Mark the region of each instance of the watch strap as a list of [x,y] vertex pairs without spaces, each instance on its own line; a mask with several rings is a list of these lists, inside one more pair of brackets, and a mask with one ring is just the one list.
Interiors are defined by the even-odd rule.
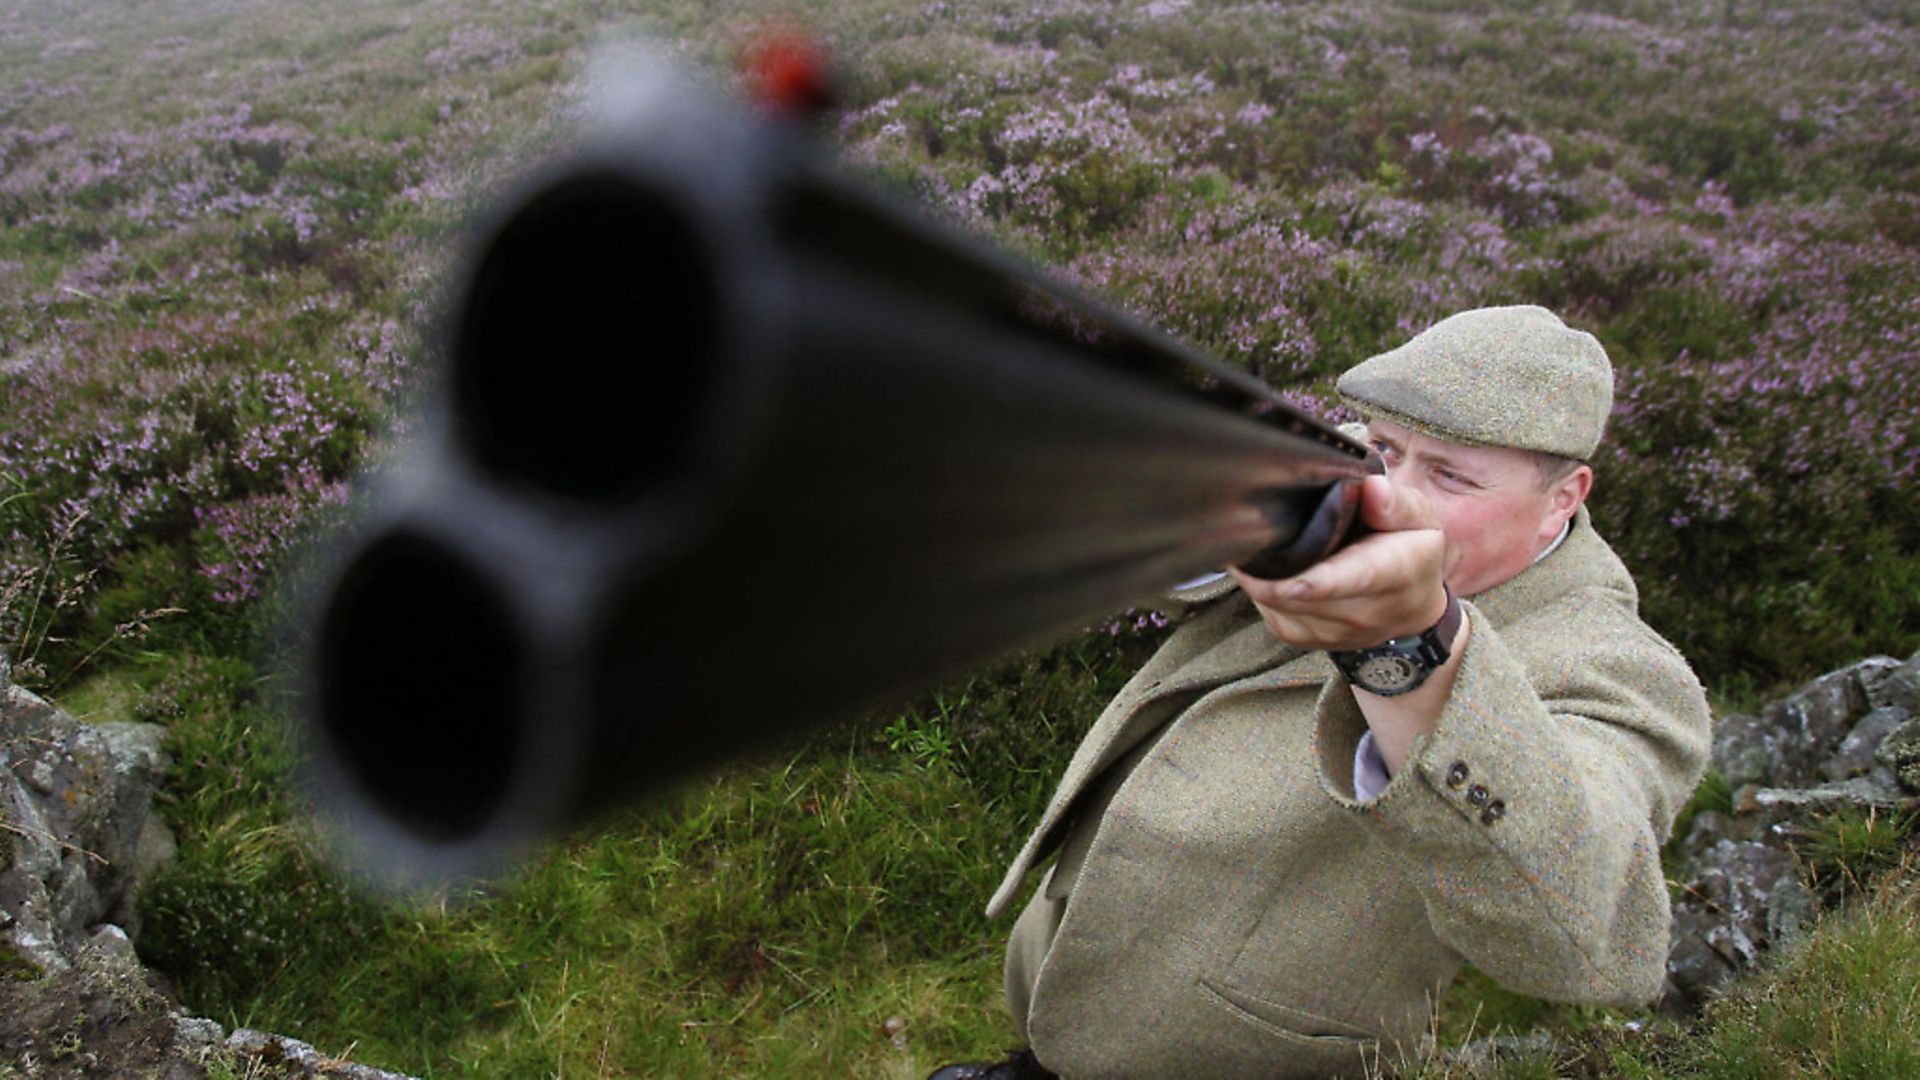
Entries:
[[[1423,684],[1429,674],[1451,658],[1451,647],[1464,619],[1464,609],[1450,587],[1443,584],[1446,603],[1442,615],[1433,626],[1417,634],[1393,639],[1373,647],[1348,651],[1329,650],[1329,656],[1350,682],[1373,693],[1392,696],[1409,692]],[[1393,662],[1414,668],[1414,678],[1393,687],[1371,684],[1364,675],[1368,661],[1391,657]]]

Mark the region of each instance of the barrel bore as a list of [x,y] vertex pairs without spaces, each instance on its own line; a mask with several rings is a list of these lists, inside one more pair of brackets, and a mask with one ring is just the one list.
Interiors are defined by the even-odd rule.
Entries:
[[435,543],[402,532],[373,543],[349,566],[323,619],[319,668],[319,721],[347,784],[389,818],[429,842],[457,841],[485,827],[506,798],[521,738],[516,718],[523,703],[527,661],[509,611],[480,577]]
[[452,379],[458,434],[482,467],[498,477],[582,501],[618,500],[643,494],[681,465],[710,387],[719,338],[714,276],[704,245],[685,217],[648,188],[618,176],[588,174],[559,182],[533,197],[501,227],[479,263],[456,325]]

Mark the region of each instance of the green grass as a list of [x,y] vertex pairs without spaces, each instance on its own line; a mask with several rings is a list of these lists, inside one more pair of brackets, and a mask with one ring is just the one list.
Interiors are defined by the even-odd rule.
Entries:
[[196,1008],[225,1023],[279,1030],[335,1053],[355,1043],[357,1058],[430,1075],[536,1075],[576,1070],[610,1075],[923,1075],[940,1061],[995,1052],[1015,1037],[1000,1000],[1000,928],[984,919],[985,902],[1077,735],[1140,659],[1148,640],[1092,636],[1018,658],[904,707],[823,735],[799,750],[729,769],[542,850],[504,882],[466,896],[392,903],[355,889],[316,857],[323,846],[288,794],[294,766],[281,683],[238,661],[186,657],[161,670],[96,678],[75,694],[78,705],[168,724],[173,762],[161,804],[181,839],[182,857],[143,890],[141,953],[175,978]]
[[[741,765],[538,852],[509,880],[459,902],[394,904],[359,891],[328,867],[293,786],[289,683],[279,657],[256,659],[260,627],[287,620],[285,596],[220,606],[200,571],[222,545],[193,513],[280,489],[276,468],[245,475],[221,451],[273,412],[251,377],[326,371],[371,324],[425,325],[465,214],[513,169],[552,145],[552,115],[588,43],[644,30],[719,68],[770,4],[673,0],[636,15],[588,0],[519,8],[398,0],[339,7],[232,0],[204,11],[144,0],[64,6],[57,25],[0,0],[0,128],[73,127],[73,146],[251,108],[251,124],[286,123],[314,140],[288,160],[214,139],[156,159],[215,192],[309,199],[318,221],[304,240],[281,208],[248,207],[170,227],[139,214],[133,172],[81,188],[67,205],[37,205],[32,157],[9,159],[0,224],[0,342],[15,355],[68,347],[77,382],[35,424],[145,409],[143,379],[185,372],[188,426],[222,479],[85,566],[55,559],[46,584],[97,577],[17,630],[29,677],[83,716],[163,722],[174,764],[160,806],[181,839],[180,862],[148,884],[142,947],[199,1011],[425,1075],[922,1075],[935,1062],[992,1053],[1013,1037],[998,998],[1004,928],[979,912],[1086,725],[1151,643],[1090,637],[1028,655],[772,758]],[[1856,6],[1813,0],[1773,17],[1750,3],[1688,12],[1630,1],[1605,10],[1688,43],[1677,64],[1657,58],[1632,24],[1584,32],[1518,3],[1321,5],[1299,11],[1199,2],[1175,18],[1146,18],[1139,4],[983,5],[812,1],[792,7],[841,49],[850,104],[900,103],[842,133],[889,182],[937,201],[1015,160],[1052,169],[1032,201],[993,209],[978,223],[1015,249],[1102,283],[1121,300],[1240,363],[1307,390],[1443,304],[1537,300],[1571,312],[1612,347],[1623,372],[1653,373],[1644,404],[1665,425],[1622,429],[1647,467],[1608,475],[1611,521],[1661,629],[1686,641],[1726,710],[1752,711],[1773,692],[1863,651],[1911,648],[1920,569],[1900,492],[1782,504],[1811,482],[1703,485],[1666,465],[1672,447],[1710,445],[1737,465],[1747,432],[1723,430],[1689,364],[1739,360],[1800,298],[1743,295],[1708,274],[1707,250],[1762,230],[1786,253],[1835,237],[1848,308],[1813,312],[1862,336],[1898,329],[1914,287],[1895,249],[1916,246],[1913,139],[1872,83],[1904,72],[1897,33],[1870,49],[1826,40],[1866,18]],[[1902,1075],[1913,1006],[1879,998],[1917,965],[1912,901],[1860,900],[1757,989],[1730,996],[1698,1031],[1629,1039],[1623,1013],[1540,1003],[1467,971],[1441,1005],[1441,1043],[1544,1027],[1571,1035],[1588,1075]],[[1810,872],[1838,898],[1899,869],[1911,845],[1911,819],[1837,814],[1800,838]],[[1099,88],[1130,103],[1125,133],[1164,158],[1153,165],[1093,142],[1011,145],[1004,128],[1038,106],[1065,117]],[[1470,148],[1494,133],[1532,133],[1551,145],[1559,221],[1538,224]],[[314,451],[331,478],[382,454],[395,401],[356,386],[328,397],[341,436]],[[76,473],[67,488],[3,489],[0,533],[44,552],[49,513],[94,481]],[[1709,180],[1782,214],[1724,228],[1695,202]],[[1673,508],[1715,491],[1755,493],[1732,519],[1670,525]],[[434,53],[488,27],[511,37],[519,52],[437,63]],[[1305,327],[1300,366],[1274,361],[1278,307]],[[1159,97],[1109,85],[1122,64],[1186,88]],[[111,241],[123,254],[99,283],[57,287]],[[1461,167],[1441,171],[1409,151],[1419,133],[1440,133]],[[1324,245],[1307,258],[1242,240],[1259,228]],[[1710,776],[1682,817],[1728,806],[1725,784]],[[1546,1076],[1572,1067],[1545,1058],[1513,1064],[1507,1075]],[[188,612],[122,636],[117,628],[168,605]],[[427,179],[459,189],[424,203],[404,194]],[[1872,441],[1834,437],[1842,465]],[[1910,11],[1880,4],[1879,19],[1912,27]],[[1231,119],[1254,105],[1273,111],[1257,126]]]
[[[1478,1068],[1436,1060],[1412,1072],[1418,1080],[1521,1080],[1556,1077],[1618,1077],[1642,1080],[1768,1080],[1837,1077],[1861,1080],[1905,1080],[1920,1073],[1920,876],[1910,859],[1877,876],[1850,906],[1827,915],[1790,949],[1710,1002],[1702,1016],[1685,1028],[1668,1021],[1593,1012],[1547,1018],[1558,1045]],[[1502,1030],[1483,1026],[1471,1032],[1477,1037]]]
[[1828,898],[1843,899],[1860,893],[1867,883],[1898,866],[1920,848],[1920,811],[1848,807],[1838,807],[1799,827],[1793,840],[1794,849],[1801,859],[1810,885]]
[[1857,905],[1826,920],[1797,949],[1770,970],[1713,1001],[1692,1037],[1662,1052],[1627,1054],[1618,1063],[1622,1075],[1731,1080],[1815,1077],[1902,1078],[1920,1075],[1920,886],[1912,862],[1882,877]]
[[[396,905],[355,890],[314,856],[320,845],[286,796],[293,760],[277,711],[276,682],[235,661],[187,660],[164,672],[97,677],[75,693],[77,706],[169,723],[175,767],[162,803],[182,834],[183,858],[145,891],[142,951],[176,977],[197,1007],[224,1022],[277,1029],[331,1051],[428,1075],[922,1075],[937,1063],[993,1052],[1015,1037],[999,998],[1001,928],[980,910],[1088,715],[1137,661],[1142,641],[1118,652],[1086,639],[1033,655],[763,761],[737,766],[549,846],[502,883],[470,895]],[[1623,1022],[1648,1020],[1649,1013],[1552,1004],[1509,992],[1469,968],[1442,1002],[1436,1028],[1441,1046],[1547,1028],[1587,1055],[1627,1053]],[[1837,815],[1813,865],[1860,880],[1897,863],[1907,824]],[[1554,1076],[1555,1060],[1503,1064],[1500,1076]],[[1725,787],[1708,777],[1695,802],[1724,809]]]

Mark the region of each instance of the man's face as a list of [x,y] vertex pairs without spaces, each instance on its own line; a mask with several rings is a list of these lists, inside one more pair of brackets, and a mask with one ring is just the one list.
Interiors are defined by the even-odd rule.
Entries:
[[1368,424],[1369,441],[1385,460],[1390,482],[1421,490],[1440,519],[1447,542],[1446,580],[1458,596],[1472,596],[1502,583],[1525,569],[1560,533],[1589,490],[1592,473],[1584,466],[1543,491],[1534,456],[1520,450],[1463,446],[1435,439],[1381,419]]

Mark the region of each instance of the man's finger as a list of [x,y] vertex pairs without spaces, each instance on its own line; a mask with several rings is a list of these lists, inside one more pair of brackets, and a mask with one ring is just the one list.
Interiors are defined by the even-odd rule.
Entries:
[[1370,476],[1364,479],[1362,494],[1362,511],[1364,519],[1370,527],[1381,532],[1440,528],[1440,520],[1423,494],[1417,489],[1403,485],[1394,485],[1386,477]]
[[[1444,544],[1437,530],[1409,530],[1396,533],[1381,532],[1368,536],[1295,577],[1279,581],[1264,581],[1234,570],[1234,576],[1252,599],[1269,606],[1285,608],[1300,604],[1317,604],[1369,595],[1380,589],[1384,582],[1401,579],[1429,560],[1438,560],[1442,552],[1429,549],[1429,545]],[[1430,531],[1431,535],[1416,537],[1408,533]]]

